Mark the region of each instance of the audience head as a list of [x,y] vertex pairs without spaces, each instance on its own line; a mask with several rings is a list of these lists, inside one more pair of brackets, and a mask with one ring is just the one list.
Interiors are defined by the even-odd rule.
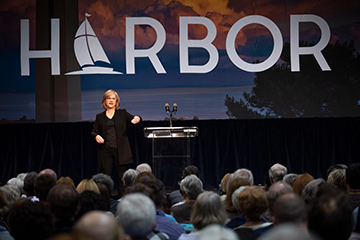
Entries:
[[258,238],[256,239],[261,240],[290,240],[288,239],[295,240],[319,240],[319,239],[312,236],[311,236],[299,226],[295,224],[289,223],[285,223],[272,228],[263,234]]
[[24,183],[21,179],[17,178],[10,178],[12,179],[8,180],[7,185],[12,185],[18,188],[18,189],[21,194],[23,193],[23,189]]
[[152,173],[152,170],[149,164],[145,163],[143,163],[139,164],[136,168],[136,170],[140,173],[144,172],[148,172]]
[[78,185],[77,184],[76,191],[81,194],[82,193],[85,191],[93,191],[99,194],[101,194],[100,193],[99,189],[97,185],[93,180],[89,179],[83,179]]
[[360,189],[360,162],[356,163],[354,163],[350,165],[349,166],[346,170],[346,179],[349,189]]
[[52,215],[49,209],[44,205],[30,200],[26,198],[21,198],[14,203],[9,213],[7,220],[11,235],[17,240],[40,239],[38,240],[47,239],[52,233],[54,224]]
[[35,181],[38,176],[38,173],[34,171],[32,171],[28,173],[24,179],[24,184],[23,188],[24,192],[27,196],[35,196],[34,187]]
[[247,169],[243,168],[236,170],[235,172],[230,175],[226,191],[228,192],[229,184],[235,179],[240,178],[245,179],[251,184],[249,185],[253,185],[254,183],[253,175],[251,171]]
[[0,191],[2,191],[8,202],[10,207],[11,207],[13,203],[21,197],[21,194],[19,190],[16,186],[12,185],[5,185],[1,187],[0,186]]
[[64,177],[61,177],[57,180],[57,184],[65,184],[70,186],[74,188],[75,190],[75,185],[73,180],[68,176]]
[[286,174],[283,178],[283,182],[285,182],[290,185],[293,186],[293,184],[297,176],[297,174],[293,173],[288,173],[290,174]]
[[313,199],[314,199],[317,191],[318,185],[324,182],[326,182],[321,178],[317,178],[319,179],[315,179],[308,183],[303,190],[302,194],[302,198],[304,199],[306,203],[308,203]]
[[52,188],[49,192],[47,198],[47,202],[52,213],[54,217],[55,221],[62,221],[71,220],[73,221],[75,216],[77,212],[79,201],[79,195],[71,185],[63,184],[58,184]]
[[187,175],[181,182],[180,185],[180,189],[183,194],[190,200],[196,200],[199,194],[203,192],[203,186],[202,182],[196,175],[192,174],[191,175]]
[[307,212],[306,205],[304,201],[301,197],[296,194],[292,193],[286,193],[279,197],[275,202],[273,208],[273,212],[274,224],[289,223],[289,222],[297,224],[302,224],[306,227],[307,219]]
[[185,167],[182,172],[182,177],[184,178],[189,175],[193,174],[197,176],[200,180],[200,172],[198,168],[196,166],[192,165],[189,165]]
[[327,182],[335,185],[341,190],[345,192],[347,192],[346,177],[346,169],[335,169],[328,175]]
[[155,228],[156,222],[155,220],[156,214],[155,206],[152,200],[148,197],[140,193],[132,193],[124,196],[118,205],[116,213],[118,220],[123,227],[125,233],[129,235],[133,238],[140,237],[144,237],[150,233]]
[[79,199],[79,204],[78,211],[75,217],[75,220],[77,220],[83,216],[84,214],[93,210],[108,211],[109,211],[109,203],[107,199],[103,196],[98,193],[95,192],[90,190],[86,190],[80,194]]
[[297,195],[302,196],[303,189],[304,189],[307,184],[313,180],[314,180],[314,177],[307,173],[303,173],[305,174],[299,174],[296,178],[293,184],[293,187],[294,193],[299,194]]
[[233,206],[232,196],[235,190],[243,186],[249,186],[250,184],[247,179],[241,178],[236,178],[229,182],[228,186],[227,195],[225,201],[225,209],[229,212],[235,212],[237,211],[234,205]]
[[46,200],[48,193],[52,187],[53,187],[56,185],[56,181],[54,177],[52,175],[46,174],[40,175],[39,173],[39,175],[36,179],[34,185],[34,189],[36,197],[39,198],[40,202],[46,202]]
[[153,189],[142,183],[138,183],[134,184],[128,188],[127,187],[126,194],[135,193],[141,193],[145,195],[150,198],[154,203],[155,201],[155,194]]
[[223,204],[221,200],[219,195],[213,192],[207,191],[209,192],[204,192],[199,195],[192,209],[191,214],[190,220],[193,225],[196,229],[200,230],[209,225],[214,224],[224,225],[227,219],[227,215]]
[[45,169],[39,172],[39,175],[43,175],[45,174],[53,176],[53,177],[55,180],[56,182],[57,178],[57,175],[55,171],[51,169],[47,168],[48,169]]
[[124,185],[124,186],[128,187],[132,185],[136,177],[137,177],[139,173],[137,170],[131,169],[127,169],[129,170],[125,171],[122,177],[122,181]]
[[327,170],[326,175],[326,179],[327,179],[331,172],[335,170],[341,169],[345,170],[347,169],[347,165],[343,164],[337,164],[330,166]]
[[25,177],[26,177],[27,173],[19,173],[16,178],[21,179],[19,180],[24,181]]
[[148,172],[142,172],[138,174],[133,183],[133,184],[140,183],[145,183],[143,184],[147,185],[146,182],[148,182],[156,179],[156,178],[152,173]]
[[293,190],[291,186],[284,182],[281,181],[273,183],[266,194],[268,205],[268,207],[271,213],[273,212],[273,207],[276,200],[281,196],[287,193],[293,193]]
[[259,220],[261,215],[266,211],[268,207],[267,203],[266,194],[265,192],[261,187],[257,186],[249,186],[241,192],[238,196],[238,201],[240,205],[241,210],[244,216],[249,220],[253,220],[257,221]]
[[9,203],[7,199],[5,194],[0,189],[0,219],[5,219],[5,215],[6,217],[9,211]]
[[105,185],[107,188],[110,195],[111,197],[112,192],[114,189],[114,182],[110,176],[106,174],[102,173],[98,173],[98,174],[92,176],[91,180],[92,180],[97,184],[101,183]]
[[281,181],[283,178],[287,173],[287,168],[284,166],[278,163],[276,163],[270,168],[268,172],[269,174],[270,182],[273,183],[278,182],[276,181]]
[[225,174],[221,181],[220,186],[223,193],[226,193],[227,189],[227,187],[230,175],[232,174],[228,173],[226,174]]
[[236,233],[230,229],[224,227],[220,225],[214,224],[213,224],[206,227],[201,231],[199,237],[196,239],[199,240],[239,240],[239,239]]
[[351,233],[353,226],[353,219],[352,212],[348,205],[348,201],[345,193],[339,190],[338,189],[335,195],[333,192],[329,193],[324,193],[320,196],[315,198],[312,202],[309,209],[308,214],[308,222],[309,230],[318,235],[321,239],[332,240],[347,240]]
[[240,205],[237,198],[240,193],[246,188],[249,186],[242,186],[237,189],[236,189],[232,195],[231,200],[232,198],[232,203],[234,207],[237,211],[239,215],[243,215],[242,214],[241,210]]
[[114,217],[102,211],[92,211],[87,213],[78,220],[75,226],[75,230],[85,237],[91,240],[124,240],[124,235],[123,230],[120,224],[116,221]]

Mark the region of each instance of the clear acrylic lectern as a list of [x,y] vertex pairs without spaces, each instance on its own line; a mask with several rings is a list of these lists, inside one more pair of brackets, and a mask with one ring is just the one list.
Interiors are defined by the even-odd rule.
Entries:
[[[144,134],[146,138],[152,139],[152,165],[155,176],[159,177],[159,164],[161,160],[167,160],[171,159],[186,160],[186,165],[191,165],[191,160],[190,141],[192,137],[198,136],[198,127],[194,126],[189,127],[148,127],[144,128]],[[176,171],[181,172],[181,169]]]

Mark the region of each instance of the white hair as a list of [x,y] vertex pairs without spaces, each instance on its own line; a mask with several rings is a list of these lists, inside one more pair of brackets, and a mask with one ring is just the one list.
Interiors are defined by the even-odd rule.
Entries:
[[24,182],[19,178],[10,178],[12,179],[8,180],[7,184],[9,185],[13,185],[13,186],[17,187],[21,194],[23,191]]
[[230,183],[234,180],[238,178],[241,178],[247,180],[251,186],[255,183],[254,182],[253,175],[251,171],[245,168],[242,168],[235,171],[235,172],[230,175],[227,186],[226,192],[227,192],[228,194],[229,190]]
[[197,196],[201,193],[203,192],[203,184],[202,182],[196,175],[192,174],[187,176],[181,181],[180,188],[180,189],[184,191],[187,197],[191,200],[196,200]]
[[269,177],[272,183],[279,181],[281,181],[283,178],[287,173],[287,168],[284,166],[278,163],[276,163],[269,169],[268,174],[269,172]]
[[149,164],[145,163],[143,163],[139,164],[136,168],[136,169],[139,173],[144,172],[148,172],[152,173],[152,169]]
[[124,232],[132,237],[143,237],[151,232],[155,223],[156,213],[154,202],[150,198],[145,195],[141,193],[130,193],[123,198],[118,205],[116,213],[118,220],[124,228]]
[[200,234],[197,240],[239,240],[239,238],[237,234],[232,230],[219,225],[217,225],[213,224],[206,227],[200,231]]

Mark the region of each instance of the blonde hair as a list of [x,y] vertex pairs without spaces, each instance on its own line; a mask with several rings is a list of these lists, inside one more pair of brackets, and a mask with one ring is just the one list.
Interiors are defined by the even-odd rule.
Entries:
[[107,90],[104,94],[102,100],[102,107],[105,109],[107,109],[106,100],[110,95],[114,94],[116,99],[116,103],[115,108],[116,110],[120,109],[120,99],[117,92],[113,90],[109,89],[111,90]]
[[84,179],[77,185],[76,190],[79,194],[87,190],[96,192],[96,193],[100,194],[100,191],[96,183],[92,180],[86,179]]

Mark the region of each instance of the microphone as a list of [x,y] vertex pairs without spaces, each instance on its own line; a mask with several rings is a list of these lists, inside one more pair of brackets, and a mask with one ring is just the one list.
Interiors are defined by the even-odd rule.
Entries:
[[176,113],[177,111],[177,104],[175,102],[173,105],[173,112]]
[[169,113],[170,111],[169,105],[167,102],[165,105],[165,109],[166,113]]

